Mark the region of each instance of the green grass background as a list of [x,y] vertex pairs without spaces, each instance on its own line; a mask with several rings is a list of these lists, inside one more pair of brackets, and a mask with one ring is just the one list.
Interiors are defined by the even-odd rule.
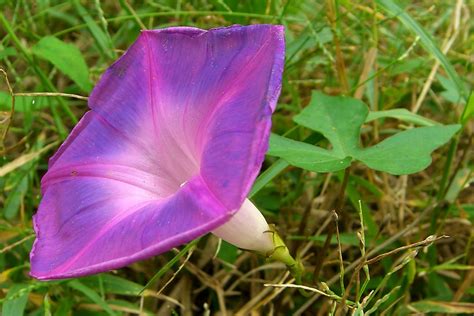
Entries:
[[[286,26],[287,50],[282,94],[273,121],[273,132],[302,140],[310,135],[309,130],[296,129],[292,118],[308,104],[313,89],[334,95],[344,94],[362,99],[374,111],[404,108],[444,124],[459,123],[473,85],[474,43],[474,6],[471,0],[400,1],[232,0],[56,1],[0,0],[0,66],[7,75],[15,98],[16,110],[11,118],[11,98],[5,75],[0,78],[0,299],[2,315],[302,315],[352,314],[397,315],[437,313],[474,314],[474,281],[473,234],[474,203],[472,145],[473,121],[464,120],[464,130],[449,144],[434,153],[432,166],[422,172],[408,176],[393,176],[356,165],[347,174],[348,183],[341,195],[343,173],[317,174],[290,167],[284,161],[268,157],[251,195],[269,222],[275,224],[292,251],[300,255],[307,269],[304,284],[325,294],[267,287],[266,283],[292,283],[283,267],[207,236],[185,247],[116,271],[74,280],[40,282],[29,278],[29,253],[34,237],[31,220],[40,200],[40,180],[47,167],[47,161],[87,108],[85,98],[103,71],[135,40],[141,29],[185,25],[209,28],[238,24],[272,23]],[[362,142],[368,146],[395,132],[411,126],[405,122],[386,118],[364,125]],[[52,35],[71,46],[64,51],[44,46],[44,40]],[[76,53],[73,65],[51,62],[51,55],[69,54]],[[333,208],[337,211],[339,238],[326,239],[335,223],[331,216]],[[432,235],[448,237],[431,244],[427,242],[417,244]],[[34,95],[43,92],[73,94],[77,97]],[[360,245],[361,225],[365,236],[365,245]]]

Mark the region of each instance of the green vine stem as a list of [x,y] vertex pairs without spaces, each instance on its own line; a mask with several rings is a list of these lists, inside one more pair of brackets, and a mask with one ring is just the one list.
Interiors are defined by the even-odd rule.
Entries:
[[297,258],[296,260],[293,258],[284,242],[277,232],[274,226],[270,225],[269,233],[271,233],[274,247],[273,251],[265,255],[268,259],[283,263],[284,263],[291,274],[295,279],[296,283],[302,285],[302,278],[304,271],[304,266],[301,261]]

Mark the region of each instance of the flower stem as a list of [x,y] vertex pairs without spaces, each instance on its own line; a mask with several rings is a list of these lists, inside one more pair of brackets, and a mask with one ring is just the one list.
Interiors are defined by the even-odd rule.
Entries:
[[276,261],[280,262],[285,264],[292,276],[294,277],[297,284],[302,284],[302,276],[304,272],[304,267],[301,261],[292,257],[287,247],[282,239],[278,234],[273,226],[270,226],[270,231],[272,234],[272,238],[274,246],[273,251],[267,254],[267,258]]

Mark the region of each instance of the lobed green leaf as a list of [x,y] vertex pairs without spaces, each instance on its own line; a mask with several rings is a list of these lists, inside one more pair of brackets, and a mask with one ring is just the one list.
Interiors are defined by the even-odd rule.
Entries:
[[[362,101],[353,98],[338,96],[328,96],[318,92],[313,92],[311,102],[302,112],[295,116],[294,121],[299,124],[318,132],[328,139],[333,149],[326,149],[276,135],[271,136],[268,154],[282,158],[292,165],[315,172],[332,172],[344,169],[350,166],[353,160],[358,160],[375,170],[382,171],[396,175],[410,174],[418,172],[429,166],[431,162],[431,153],[437,148],[447,143],[460,128],[458,124],[444,126],[402,109],[397,109],[370,114],[367,107]],[[361,128],[364,122],[383,117],[392,117],[427,126],[415,128],[398,133],[369,148],[361,148],[360,143]]]

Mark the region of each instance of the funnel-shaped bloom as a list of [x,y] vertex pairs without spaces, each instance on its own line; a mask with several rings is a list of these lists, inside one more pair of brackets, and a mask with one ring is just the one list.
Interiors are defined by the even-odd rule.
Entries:
[[183,27],[144,31],[126,53],[105,72],[89,98],[89,110],[50,161],[48,171],[42,180],[43,198],[33,222],[37,236],[31,255],[31,275],[39,279],[52,279],[82,276],[121,267],[138,260],[159,254],[213,230],[228,222],[241,206],[261,166],[267,147],[272,114],[280,91],[284,57],[283,27],[268,25],[222,27],[208,31],[195,28]]

